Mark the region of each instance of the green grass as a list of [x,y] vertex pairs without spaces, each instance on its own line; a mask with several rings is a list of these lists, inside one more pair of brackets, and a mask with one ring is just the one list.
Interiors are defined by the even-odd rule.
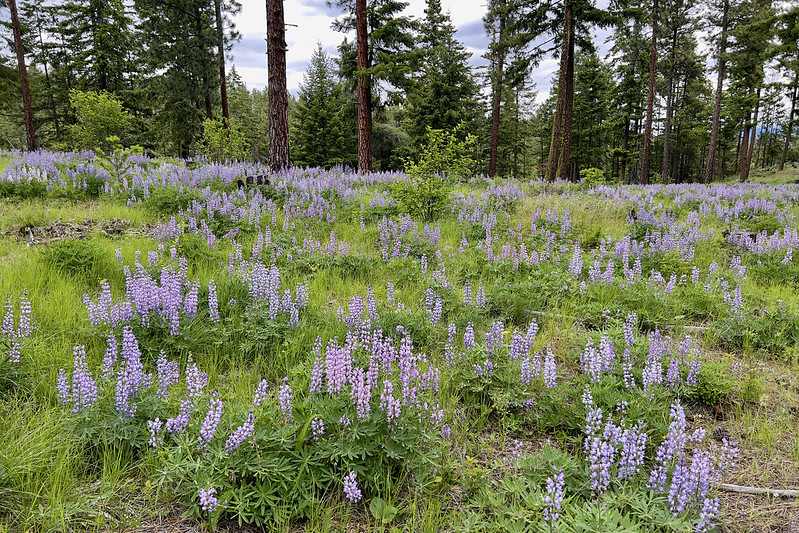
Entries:
[[[558,261],[514,269],[512,260],[490,263],[476,246],[483,230],[462,227],[454,216],[441,218],[440,260],[430,244],[413,242],[414,250],[428,254],[429,267],[425,275],[417,258],[381,260],[375,219],[363,233],[357,216],[360,199],[346,207],[354,216],[342,216],[333,224],[301,220],[284,233],[280,215],[271,239],[295,255],[278,259],[284,289],[307,283],[310,297],[296,330],[267,319],[257,308],[246,312],[229,301],[248,299],[245,285],[227,277],[227,262],[234,245],[221,240],[210,250],[202,238],[186,235],[164,244],[164,256],[150,268],[156,278],[170,264],[169,247],[190,258],[187,277],[201,283],[200,313],[173,337],[165,326],[136,329],[149,370],[161,349],[184,366],[191,354],[225,403],[223,422],[228,431],[242,423],[259,380],[270,381],[270,397],[263,413],[264,430],[279,432],[239,470],[223,461],[211,464],[229,479],[262,469],[274,442],[292,442],[304,429],[283,423],[276,393],[285,375],[293,387],[298,420],[337,412],[338,403],[313,403],[307,392],[315,338],[344,340],[346,328],[337,318],[337,309],[373,289],[382,328],[392,334],[399,324],[412,333],[416,350],[441,369],[439,401],[453,430],[451,440],[427,448],[434,466],[372,472],[382,498],[398,510],[396,517],[384,525],[369,512],[369,503],[351,506],[336,488],[312,503],[301,526],[310,531],[506,531],[540,522],[542,491],[554,463],[568,472],[570,499],[563,519],[575,524],[603,508],[603,524],[629,518],[630,509],[648,505],[646,491],[632,488],[595,503],[590,497],[580,451],[584,411],[578,400],[586,383],[578,361],[585,344],[607,334],[621,346],[621,322],[635,311],[641,331],[633,358],[646,360],[645,335],[656,328],[678,339],[685,324],[710,328],[694,339],[708,359],[700,394],[684,393],[691,428],[725,431],[740,442],[744,459],[732,482],[762,486],[788,486],[799,472],[799,438],[793,420],[799,407],[795,354],[776,338],[799,315],[799,297],[790,281],[753,269],[741,285],[748,316],[734,323],[716,285],[708,295],[702,286],[679,286],[668,296],[639,281],[627,287],[591,285],[582,293],[567,269],[574,240],[586,248],[586,271],[603,238],[620,239],[630,231],[626,218],[633,203],[583,195],[538,195],[525,185],[529,194],[506,219],[498,216],[496,251],[515,240],[507,233],[521,225],[528,249],[544,250],[545,240],[530,237],[530,215],[538,209],[570,210],[573,230],[555,242],[567,250]],[[81,419],[56,402],[58,369],[72,367],[72,346],[86,345],[90,368],[97,369],[103,358],[107,329],[90,326],[82,295],[98,296],[102,280],[108,281],[115,297],[125,294],[124,268],[114,258],[118,248],[126,265],[160,248],[148,230],[174,207],[162,197],[157,207],[132,207],[104,195],[99,200],[9,199],[0,204],[0,296],[9,295],[14,303],[27,289],[36,323],[13,386],[0,392],[0,531],[116,530],[174,511],[178,516],[195,503],[205,457],[196,455],[196,463],[175,456],[196,451],[196,433],[155,453],[120,445],[101,446],[76,430]],[[532,349],[550,348],[557,357],[559,387],[549,392],[538,382],[526,388],[519,383],[519,362],[508,361],[505,350],[496,359],[496,373],[489,378],[474,375],[472,365],[484,363],[484,337],[494,321],[503,319],[506,344],[514,330],[524,331],[533,317],[541,327]],[[595,399],[609,411],[622,399],[646,420],[653,448],[666,430],[672,394],[662,389],[652,396],[624,391],[619,374],[606,377],[594,387]],[[695,258],[688,264],[668,254],[647,258],[644,268],[689,275],[694,264],[706,275],[712,261],[728,276],[730,260],[739,253],[717,240],[697,244]],[[26,226],[44,227],[57,221],[79,223],[93,220],[92,230],[78,239],[30,245],[14,231]],[[458,367],[445,362],[447,323],[457,324],[459,346],[467,323],[473,323],[479,347]],[[325,244],[331,231],[350,248],[344,257],[298,254],[291,244],[309,235]],[[422,302],[429,287],[444,300],[443,324],[431,327]],[[205,301],[209,280],[216,280],[224,322],[211,325]],[[461,291],[467,279],[475,292],[481,283],[489,299],[485,310],[464,305]],[[116,237],[101,234],[97,226],[114,219],[125,219],[136,232]],[[762,517],[726,522],[725,531],[750,531]],[[639,531],[668,531],[661,523],[635,515]],[[702,230],[713,229],[718,237],[725,226],[714,214],[702,218]],[[386,304],[386,281],[391,281],[404,311]],[[443,265],[452,288],[446,290],[431,275]],[[746,365],[761,380],[753,386],[745,372],[735,375],[736,364]],[[763,176],[771,183],[790,183],[796,177],[788,171],[778,176]],[[256,235],[249,233],[239,239],[247,259]],[[188,468],[185,477],[167,476],[169,468]],[[296,446],[309,454],[328,451],[300,443]],[[469,249],[461,255],[457,249],[468,230]],[[526,444],[520,458],[513,458],[516,440]],[[480,195],[482,186],[467,184],[460,189]],[[725,510],[732,516],[740,503],[725,501]],[[537,402],[530,411],[518,405],[531,397]],[[763,331],[753,340],[738,332]],[[174,415],[180,398],[173,395],[170,406]],[[686,220],[687,212],[677,209],[678,221]],[[669,506],[656,500],[652,512]],[[781,306],[785,315],[765,314]],[[215,518],[197,512],[211,526]],[[331,436],[330,447],[345,446]],[[328,423],[331,434],[342,429]]]

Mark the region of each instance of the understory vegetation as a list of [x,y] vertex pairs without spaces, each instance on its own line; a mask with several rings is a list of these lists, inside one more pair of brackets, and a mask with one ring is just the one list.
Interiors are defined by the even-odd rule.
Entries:
[[[799,320],[796,186],[775,184],[618,186],[606,184],[601,170],[587,173],[585,183],[497,180],[472,177],[459,140],[432,131],[428,150],[402,174],[292,168],[276,173],[249,162],[225,165],[155,159],[119,149],[109,155],[44,152],[3,156],[0,183],[0,348],[0,531],[135,530],[163,524],[274,531],[610,531],[643,532],[771,531],[790,527],[796,502],[719,491],[720,482],[774,489],[795,487],[799,468],[799,434],[794,420],[799,406]],[[268,185],[248,184],[246,176],[266,176]]]

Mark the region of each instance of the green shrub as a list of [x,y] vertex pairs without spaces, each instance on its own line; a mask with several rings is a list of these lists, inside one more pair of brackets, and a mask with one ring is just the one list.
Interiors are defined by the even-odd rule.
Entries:
[[108,278],[113,268],[110,258],[96,243],[90,240],[78,239],[64,239],[50,244],[41,251],[44,262],[50,267],[72,276],[90,282]]
[[466,177],[470,174],[475,163],[471,156],[476,137],[467,133],[461,140],[460,137],[465,127],[461,124],[450,132],[428,128],[426,144],[423,148],[418,161],[407,160],[405,167],[407,179],[394,181],[390,186],[390,192],[402,210],[412,216],[428,221],[434,220],[441,215],[449,202],[449,196],[453,188],[453,183]]
[[235,124],[231,124],[227,128],[221,120],[207,119],[203,123],[203,136],[200,145],[200,153],[211,161],[219,162],[243,160],[248,159],[252,149],[248,144],[245,136]]
[[99,149],[103,151],[109,150],[114,143],[108,139],[114,137],[125,137],[130,126],[132,119],[123,108],[121,101],[111,94],[106,92],[82,91],[74,89],[70,93],[70,104],[74,112],[76,123],[69,126],[69,135],[73,149],[80,150],[92,150]]

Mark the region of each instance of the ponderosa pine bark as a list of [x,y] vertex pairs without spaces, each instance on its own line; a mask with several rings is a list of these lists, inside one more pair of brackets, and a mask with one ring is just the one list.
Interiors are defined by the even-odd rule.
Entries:
[[727,0],[724,4],[722,16],[722,24],[718,55],[718,70],[713,119],[711,130],[711,137],[708,152],[708,157],[705,178],[705,183],[710,183],[713,178],[720,125],[720,121],[721,103],[726,66],[727,33],[729,22],[729,1]]
[[8,0],[8,4],[11,12],[12,30],[14,38],[14,43],[17,59],[23,103],[26,130],[27,144],[28,151],[35,151],[37,147],[31,99],[21,35],[21,30],[17,7],[16,0]]
[[573,20],[573,10],[570,2],[566,2],[564,14],[566,33],[568,37],[568,44],[567,67],[564,90],[565,88],[563,111],[563,122],[561,130],[561,144],[558,156],[558,175],[560,179],[565,181],[571,179],[570,153],[574,103],[574,78],[575,50]]
[[223,121],[225,128],[229,128],[229,121],[230,119],[227,93],[225,55],[224,44],[224,34],[223,21],[221,11],[221,0],[214,0],[215,8],[216,30],[218,53],[218,57],[220,81],[220,92]]
[[648,84],[647,109],[644,132],[644,144],[642,154],[640,181],[644,185],[648,184],[650,163],[651,142],[654,100],[654,89],[656,73],[657,57],[657,38],[658,20],[659,0],[654,0],[652,8],[652,32],[650,54],[649,79]]
[[371,101],[371,84],[367,70],[370,66],[368,54],[368,33],[366,15],[366,0],[356,0],[356,39],[358,76],[357,83],[358,117],[358,168],[361,173],[372,171],[372,153],[371,144],[372,124]]
[[797,74],[794,80],[793,93],[792,93],[790,114],[789,115],[785,142],[779,165],[779,169],[781,172],[784,168],[790,146],[794,119],[796,111],[797,92],[799,88],[799,74]]
[[502,45],[505,27],[505,17],[504,14],[499,17],[499,33],[498,40],[499,44],[497,52],[496,64],[492,88],[492,124],[490,146],[489,177],[493,178],[496,174],[498,151],[501,99],[505,54]]
[[268,73],[269,138],[268,149],[268,165],[273,171],[288,167],[290,162],[289,153],[288,100],[286,73],[286,48],[284,10],[283,0],[267,0],[267,39]]
[[566,18],[566,12],[571,13],[571,8],[569,0],[566,0],[564,7],[564,31],[563,31],[557,94],[555,115],[553,119],[553,123],[549,155],[548,156],[546,174],[547,181],[553,182],[558,175],[558,163],[560,159],[559,154],[561,146],[563,116],[565,104],[566,82],[568,67],[571,32],[571,17]]
[[671,124],[673,113],[674,74],[674,66],[676,59],[676,51],[678,30],[675,26],[672,33],[669,74],[666,107],[666,113],[664,125],[664,143],[662,167],[661,175],[664,183],[669,183],[671,166],[670,157],[670,146]]

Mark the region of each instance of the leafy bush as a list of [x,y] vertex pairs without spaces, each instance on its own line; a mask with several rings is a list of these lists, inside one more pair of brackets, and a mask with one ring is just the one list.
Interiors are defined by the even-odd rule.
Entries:
[[74,89],[70,92],[70,103],[75,115],[76,123],[69,126],[69,136],[74,150],[90,150],[99,149],[104,152],[109,149],[114,143],[108,139],[112,137],[125,137],[130,126],[132,119],[123,108],[121,101],[111,94],[106,92],[82,91]]
[[427,221],[433,220],[440,216],[448,204],[453,182],[463,179],[470,174],[475,163],[471,155],[476,137],[467,133],[463,139],[459,138],[465,127],[462,123],[450,132],[428,128],[427,141],[417,162],[407,159],[405,169],[408,179],[395,181],[390,187],[391,194],[404,212]]
[[244,160],[249,157],[251,150],[248,144],[245,136],[236,125],[231,123],[227,128],[222,120],[206,119],[203,123],[203,136],[200,145],[200,153],[210,160],[218,162]]
[[589,186],[602,185],[615,183],[613,180],[605,176],[604,170],[592,167],[590,168],[580,170],[580,176],[584,185]]

